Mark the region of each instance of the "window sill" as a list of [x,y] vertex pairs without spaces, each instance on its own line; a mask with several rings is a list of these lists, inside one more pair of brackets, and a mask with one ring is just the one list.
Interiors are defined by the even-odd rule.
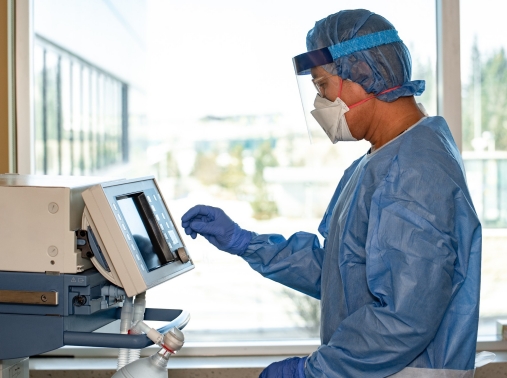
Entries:
[[484,351],[486,351],[495,352],[497,355],[502,352],[506,352],[507,354],[507,341],[503,340],[482,340],[477,342],[477,352]]
[[[321,343],[318,339],[308,339],[310,340],[286,341],[255,341],[233,342],[187,342],[183,348],[176,357],[224,357],[247,356],[287,356],[308,355],[315,351]],[[65,346],[65,347],[45,353],[43,358],[85,358],[98,357],[103,358],[110,357],[114,358],[118,355],[118,350],[113,348],[103,348],[83,347]],[[477,351],[507,352],[507,341],[484,338],[477,342]],[[151,346],[142,350],[141,356],[148,356],[153,354],[159,348],[156,346]]]
[[[190,357],[226,357],[249,356],[253,357],[260,356],[303,356],[308,355],[315,351],[320,344],[320,340],[316,339],[308,339],[310,340],[286,341],[256,341],[234,342],[187,342],[183,348],[177,353],[177,358]],[[80,358],[101,357],[99,358],[109,357],[116,358],[118,354],[118,350],[113,348],[104,348],[82,347],[65,346],[65,347],[45,353],[44,358],[66,358],[73,357]],[[160,348],[156,346],[151,346],[141,350],[141,356],[150,356]]]
[[[247,356],[225,357],[175,357],[170,359],[168,365],[168,370],[184,370],[193,369],[197,370],[212,369],[262,369],[273,362],[282,360],[288,357],[287,355],[274,355],[270,356]],[[117,359],[111,357],[107,358],[29,358],[30,371],[87,371],[116,370],[117,364]]]
[[[192,342],[186,343],[184,348],[175,356],[170,359],[168,369],[240,369],[263,368],[271,363],[293,356],[305,356],[310,354],[318,348],[320,341],[316,339],[312,340],[277,342],[226,342],[208,343]],[[30,370],[48,371],[73,370],[116,370],[117,349],[80,347],[67,346],[47,353],[42,356],[30,358]],[[477,351],[485,350],[494,352],[497,356],[495,363],[507,363],[507,341],[479,341],[477,345]],[[155,346],[151,346],[142,350],[141,357],[150,356],[159,349]]]

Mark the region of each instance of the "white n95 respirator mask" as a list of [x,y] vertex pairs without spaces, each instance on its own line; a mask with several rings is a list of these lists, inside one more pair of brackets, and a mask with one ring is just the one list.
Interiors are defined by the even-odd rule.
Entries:
[[339,141],[356,141],[357,139],[353,137],[351,133],[344,114],[349,111],[349,107],[338,97],[334,102],[330,101],[323,97],[317,94],[314,103],[315,109],[311,111],[311,114],[323,129],[333,144],[337,143]]

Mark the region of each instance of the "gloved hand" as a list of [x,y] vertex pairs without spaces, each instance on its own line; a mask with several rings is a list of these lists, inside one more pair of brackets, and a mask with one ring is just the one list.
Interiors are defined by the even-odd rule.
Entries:
[[259,378],[305,378],[304,366],[306,361],[307,357],[300,358],[298,357],[293,357],[281,361],[270,364],[267,368],[262,371]]
[[212,244],[219,249],[237,255],[243,255],[254,233],[242,229],[226,215],[224,211],[218,208],[202,205],[197,205],[192,208],[182,216],[182,226],[185,230],[185,233],[195,239],[198,233],[204,237]]

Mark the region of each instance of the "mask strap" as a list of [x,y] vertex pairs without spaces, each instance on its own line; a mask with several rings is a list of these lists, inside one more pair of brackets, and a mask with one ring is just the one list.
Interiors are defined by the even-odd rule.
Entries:
[[[373,95],[367,98],[362,100],[357,103],[347,107],[349,107],[349,109],[351,109],[360,105],[378,96],[383,94],[388,93],[397,89],[401,87],[401,85],[399,85],[385,90],[381,92],[376,95]],[[341,94],[341,89],[340,92]]]
[[343,80],[340,76],[340,89],[338,97],[339,98],[341,99],[342,89],[343,84]]

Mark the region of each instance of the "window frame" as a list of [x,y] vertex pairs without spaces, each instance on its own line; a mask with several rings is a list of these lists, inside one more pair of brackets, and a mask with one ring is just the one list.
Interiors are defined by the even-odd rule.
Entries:
[[16,122],[16,147],[17,173],[22,174],[32,174],[35,170],[35,135],[34,112],[34,83],[33,60],[34,33],[33,26],[33,0],[17,0],[15,4],[15,78],[15,106],[16,112],[15,116]]

